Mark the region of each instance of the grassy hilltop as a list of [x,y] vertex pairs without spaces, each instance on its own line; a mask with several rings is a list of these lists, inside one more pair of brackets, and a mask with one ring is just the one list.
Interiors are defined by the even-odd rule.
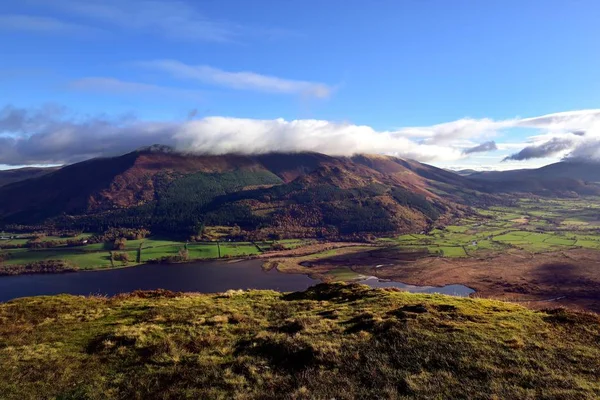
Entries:
[[212,295],[178,294],[167,292],[143,292],[111,298],[65,296],[25,298],[0,305],[0,398],[14,399],[58,398],[62,399],[169,398],[304,399],[398,398],[563,399],[594,399],[600,397],[600,320],[596,315],[560,310],[540,312],[509,303],[371,289],[360,285],[322,284],[301,293],[285,294],[269,291],[237,291]]

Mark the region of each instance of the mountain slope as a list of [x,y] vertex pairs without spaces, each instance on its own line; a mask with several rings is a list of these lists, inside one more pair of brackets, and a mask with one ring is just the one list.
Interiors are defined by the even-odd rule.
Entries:
[[297,399],[594,399],[600,398],[600,349],[598,342],[600,323],[598,316],[560,309],[534,312],[516,304],[489,300],[406,293],[357,285],[322,284],[299,293],[284,294],[271,291],[234,291],[211,295],[171,293],[167,291],[137,292],[112,298],[61,295],[18,299],[0,306],[0,392],[5,400],[48,398],[71,399],[178,399],[182,398]]
[[511,180],[527,178],[543,179],[566,178],[592,182],[600,182],[600,163],[590,162],[563,161],[535,169],[522,169],[503,171],[495,171],[475,172],[469,175],[470,178],[494,181],[505,180]]
[[34,167],[27,167],[23,168],[4,170],[0,170],[0,187],[13,183],[33,178],[42,176],[55,171],[59,169],[59,167],[36,168]]
[[439,169],[415,162],[381,156],[332,157],[316,153],[270,154],[252,156],[232,155],[219,156],[182,154],[160,147],[152,147],[117,157],[91,160],[68,166],[45,176],[0,187],[0,222],[27,224],[51,223],[55,225],[94,229],[114,225],[145,226],[172,232],[194,232],[202,225],[239,225],[248,230],[262,230],[266,233],[308,236],[324,233],[349,235],[357,233],[422,230],[439,218],[448,218],[467,209],[459,205],[461,196],[442,196],[438,187],[454,188],[457,194],[466,187],[477,187],[475,183]]
[[600,163],[588,162],[564,161],[545,166],[537,169],[525,169],[502,171],[475,172],[466,177],[475,182],[489,185],[490,190],[498,192],[527,192],[544,195],[566,195],[573,194],[600,195]]

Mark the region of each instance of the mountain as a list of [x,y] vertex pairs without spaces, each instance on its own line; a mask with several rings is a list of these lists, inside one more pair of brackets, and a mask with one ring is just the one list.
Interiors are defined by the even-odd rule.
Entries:
[[4,170],[0,170],[0,187],[16,182],[37,177],[42,176],[55,171],[59,169],[59,167],[36,168],[32,167],[23,168]]
[[576,161],[563,161],[535,169],[523,169],[504,171],[477,172],[467,176],[467,178],[483,185],[489,185],[490,190],[497,192],[525,192],[543,195],[600,195],[600,163]]
[[537,195],[562,196],[600,194],[600,174],[596,164],[563,162],[537,169],[496,172],[475,172],[466,176],[414,161],[389,156],[360,154],[350,157],[337,157],[307,152],[291,153],[203,155],[182,153],[167,147],[154,145],[118,157],[94,159],[56,169],[31,172],[31,178],[10,183],[0,187],[0,225],[17,224],[98,231],[113,226],[149,228],[154,231],[189,235],[196,234],[205,226],[238,226],[247,234],[251,232],[258,237],[350,237],[366,234],[385,234],[426,230],[434,224],[442,224],[470,212],[469,206],[481,206],[510,200],[512,193],[532,193]]
[[437,220],[443,221],[468,211],[461,203],[479,188],[479,184],[444,170],[416,162],[387,156],[358,155],[353,157],[334,157],[316,153],[277,153],[257,155],[199,155],[179,153],[162,146],[153,146],[117,157],[95,159],[67,166],[45,175],[0,187],[0,224],[48,225],[81,229],[100,230],[112,225],[149,227],[153,230],[188,234],[196,232],[204,225],[239,225],[242,229],[266,235],[291,236],[348,236],[367,233],[405,232],[425,229]]

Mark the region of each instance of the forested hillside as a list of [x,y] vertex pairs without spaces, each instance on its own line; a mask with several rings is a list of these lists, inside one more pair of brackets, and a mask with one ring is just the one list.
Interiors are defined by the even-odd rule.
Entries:
[[[176,153],[162,147],[152,147],[118,157],[92,160],[68,166],[41,178],[19,182],[0,189],[0,222],[4,224],[48,225],[53,227],[94,231],[104,230],[112,226],[143,227],[159,232],[194,235],[207,225],[237,225],[260,236],[333,237],[424,230],[440,218],[450,218],[468,211],[460,194],[473,192],[478,188],[469,181],[430,166],[386,156],[332,157],[316,153],[270,154],[251,156],[231,155],[213,156]],[[442,190],[454,188],[457,195],[450,195]]]

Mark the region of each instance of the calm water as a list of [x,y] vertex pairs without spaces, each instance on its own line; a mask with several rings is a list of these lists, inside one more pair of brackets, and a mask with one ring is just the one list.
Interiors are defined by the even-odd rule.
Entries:
[[[149,290],[161,288],[174,291],[212,293],[226,291],[230,289],[271,289],[281,291],[298,291],[303,290],[320,282],[303,275],[284,274],[274,270],[266,272],[261,268],[262,260],[250,260],[235,263],[217,262],[202,262],[186,264],[162,265],[145,265],[123,269],[69,273],[63,274],[31,275],[0,277],[0,302],[22,297],[41,295],[49,295],[65,293],[80,295],[98,294],[105,295],[113,295],[140,289]],[[440,293],[463,296],[468,296],[473,290],[461,285],[450,285],[438,288],[413,286],[395,282],[382,282],[372,277],[360,282],[375,287],[396,287],[413,292],[430,293]]]

